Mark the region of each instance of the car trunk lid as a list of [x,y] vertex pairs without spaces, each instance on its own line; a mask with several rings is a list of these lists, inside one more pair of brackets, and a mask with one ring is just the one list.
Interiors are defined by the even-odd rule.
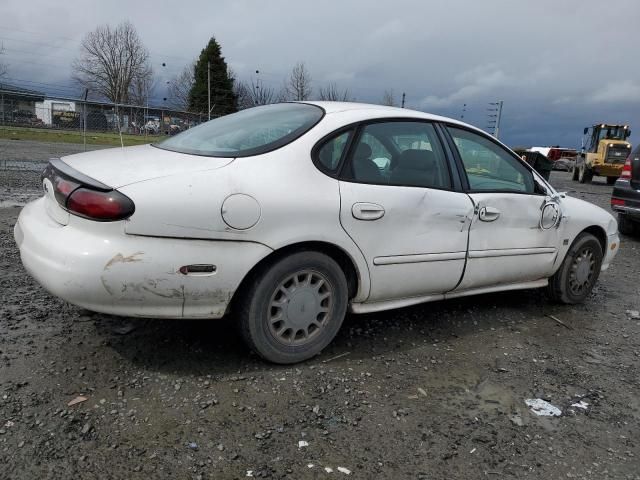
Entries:
[[149,145],[142,145],[130,147],[97,150],[63,157],[62,161],[75,170],[115,189],[127,185],[139,182],[178,174],[211,170],[223,167],[232,162],[235,158],[223,158],[199,156],[179,153],[165,150]]

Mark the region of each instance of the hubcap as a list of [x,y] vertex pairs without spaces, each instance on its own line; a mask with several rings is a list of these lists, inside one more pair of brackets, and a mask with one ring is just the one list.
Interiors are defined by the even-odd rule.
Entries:
[[328,323],[333,299],[333,288],[325,276],[315,271],[309,270],[302,270],[288,277],[278,285],[271,299],[268,315],[270,332],[278,342],[288,345],[299,345],[304,344],[315,338]]
[[583,294],[592,284],[595,272],[595,266],[596,264],[593,252],[590,248],[585,248],[578,253],[571,264],[569,279],[569,288],[572,294],[579,296]]

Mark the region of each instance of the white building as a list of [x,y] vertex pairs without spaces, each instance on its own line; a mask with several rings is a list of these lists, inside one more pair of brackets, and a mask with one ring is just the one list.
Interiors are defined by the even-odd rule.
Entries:
[[54,111],[67,111],[76,112],[76,102],[72,101],[56,99],[45,99],[44,101],[35,103],[35,115],[46,125],[52,125],[53,123],[52,119]]

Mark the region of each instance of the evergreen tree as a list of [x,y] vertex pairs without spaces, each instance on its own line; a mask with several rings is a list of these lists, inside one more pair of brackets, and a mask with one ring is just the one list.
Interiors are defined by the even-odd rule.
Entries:
[[210,67],[211,103],[211,117],[237,112],[236,103],[236,95],[233,88],[233,79],[229,74],[227,64],[221,54],[221,48],[213,36],[201,53],[194,67],[194,82],[189,92],[189,109],[195,112],[208,113],[208,63]]

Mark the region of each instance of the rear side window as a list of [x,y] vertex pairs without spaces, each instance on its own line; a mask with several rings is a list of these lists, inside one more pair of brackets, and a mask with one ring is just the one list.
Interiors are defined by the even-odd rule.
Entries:
[[318,149],[317,160],[320,165],[329,172],[335,172],[337,169],[344,154],[351,132],[352,131],[347,131],[333,137],[327,141]]
[[452,187],[446,159],[433,126],[425,122],[398,121],[370,123],[363,127],[352,153],[344,175],[348,179],[362,183],[447,189]]
[[154,145],[159,148],[184,153],[217,157],[243,157],[262,154],[281,147],[293,141],[308,131],[322,119],[325,111],[316,105],[297,103],[284,103],[251,108],[212,120]]
[[472,132],[452,127],[448,127],[463,163],[471,191],[512,191],[526,193],[534,193],[534,183],[532,173],[507,151],[487,138]]

